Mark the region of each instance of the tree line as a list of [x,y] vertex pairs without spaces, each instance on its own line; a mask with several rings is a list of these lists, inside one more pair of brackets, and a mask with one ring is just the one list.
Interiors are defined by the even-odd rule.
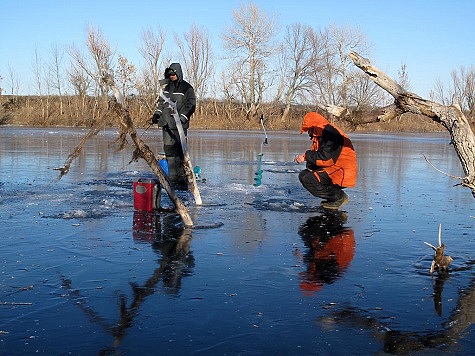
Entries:
[[[262,11],[251,2],[234,11],[232,21],[221,35],[225,56],[218,59],[214,53],[210,35],[206,29],[193,24],[183,35],[174,34],[174,44],[178,51],[173,58],[178,58],[184,70],[184,77],[195,88],[198,104],[193,120],[195,127],[228,128],[259,128],[259,116],[264,115],[268,127],[280,129],[292,129],[298,126],[304,112],[311,110],[321,111],[329,116],[349,119],[353,127],[364,124],[364,112],[388,105],[391,97],[353,65],[349,56],[351,50],[369,57],[370,49],[366,36],[356,27],[334,25],[321,29],[297,23],[286,26],[282,38],[278,38],[276,18]],[[97,119],[115,122],[109,109],[110,94],[101,80],[105,68],[113,77],[137,126],[146,126],[156,104],[164,69],[173,61],[165,46],[167,35],[162,29],[145,29],[141,34],[141,41],[138,50],[142,60],[140,68],[112,47],[99,28],[87,27],[86,32],[85,47],[73,44],[64,48],[52,46],[45,61],[36,50],[33,57],[33,68],[35,95],[24,97],[18,95],[20,84],[12,67],[0,79],[0,83],[9,90],[0,88],[0,123],[19,123],[40,125],[91,126]],[[451,72],[453,83],[448,86],[438,82],[430,98],[445,104],[458,103],[470,119],[475,116],[475,73],[473,68]],[[399,69],[398,82],[405,90],[411,89],[405,64]]]

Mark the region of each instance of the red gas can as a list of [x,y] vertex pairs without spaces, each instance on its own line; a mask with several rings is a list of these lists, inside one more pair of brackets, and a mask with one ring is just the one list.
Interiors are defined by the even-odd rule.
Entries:
[[133,183],[134,197],[134,209],[138,210],[147,211],[152,211],[160,206],[160,202],[159,185],[152,179],[148,179],[136,178]]

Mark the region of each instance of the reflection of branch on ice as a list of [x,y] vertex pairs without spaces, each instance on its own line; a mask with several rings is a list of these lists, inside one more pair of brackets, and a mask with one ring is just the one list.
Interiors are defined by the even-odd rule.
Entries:
[[436,278],[433,282],[433,292],[434,306],[436,313],[440,316],[442,316],[442,294],[445,282],[445,281],[449,279],[449,274],[443,272],[438,274]]
[[[157,224],[166,223],[160,228],[161,234],[157,234],[155,239],[151,241],[153,250],[162,257],[158,267],[154,270],[152,275],[141,285],[134,283],[130,283],[132,294],[131,302],[127,303],[127,297],[122,294],[119,298],[120,305],[118,322],[110,322],[105,318],[101,316],[100,312],[88,307],[85,302],[87,300],[78,289],[73,289],[71,280],[63,277],[61,287],[69,291],[68,297],[76,302],[76,305],[87,315],[91,322],[100,325],[109,334],[114,338],[114,342],[113,349],[108,351],[114,350],[120,346],[122,340],[126,335],[127,329],[133,326],[133,322],[135,317],[139,316],[139,308],[149,295],[153,295],[156,291],[158,283],[162,280],[165,291],[170,293],[177,294],[181,285],[181,278],[190,274],[190,268],[194,268],[194,260],[190,252],[191,230],[187,228],[180,229],[176,229],[175,225],[169,226],[164,226],[169,222],[163,221]],[[170,231],[174,232],[170,236]]]
[[181,277],[186,275],[186,267],[194,267],[194,261],[190,253],[191,230],[185,228],[181,232],[181,236],[176,239],[158,240],[153,242],[152,246],[159,254],[161,250],[162,258],[159,267],[155,269],[153,275],[141,286],[135,283],[131,283],[133,294],[133,299],[127,307],[127,301],[125,296],[120,297],[120,319],[113,331],[114,341],[114,347],[118,347],[126,334],[126,330],[132,326],[133,319],[138,315],[138,309],[148,296],[154,294],[156,285],[162,279],[165,289],[173,293],[177,293],[181,285]]
[[439,350],[442,347],[449,351],[448,347],[453,344],[456,344],[458,339],[463,337],[466,330],[472,326],[475,320],[475,310],[472,305],[475,305],[475,280],[473,280],[468,291],[460,291],[458,304],[448,321],[444,323],[444,329],[437,331],[430,331],[426,330],[419,332],[413,332],[394,330],[389,323],[380,321],[376,318],[368,316],[368,312],[357,308],[349,307],[333,311],[330,316],[323,317],[319,320],[321,324],[327,327],[338,327],[342,324],[353,326],[359,330],[362,329],[372,331],[376,338],[383,343],[385,353],[404,354],[427,349],[435,349]]

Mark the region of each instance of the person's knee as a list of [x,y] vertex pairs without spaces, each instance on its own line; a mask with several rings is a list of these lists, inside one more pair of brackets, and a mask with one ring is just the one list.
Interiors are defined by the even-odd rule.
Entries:
[[316,180],[314,173],[308,170],[304,170],[300,172],[299,176],[299,180],[304,186],[315,182]]

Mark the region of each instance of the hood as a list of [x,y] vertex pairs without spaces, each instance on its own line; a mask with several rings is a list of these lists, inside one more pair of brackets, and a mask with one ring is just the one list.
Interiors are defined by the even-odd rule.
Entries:
[[308,112],[304,117],[300,133],[306,132],[311,128],[319,128],[323,130],[324,127],[329,124],[329,121],[326,119],[321,115],[315,112]]
[[183,79],[183,74],[181,66],[179,63],[171,63],[169,67],[165,69],[165,77],[167,80],[167,72],[170,70],[172,70],[176,72],[178,77],[178,81],[184,80]]

